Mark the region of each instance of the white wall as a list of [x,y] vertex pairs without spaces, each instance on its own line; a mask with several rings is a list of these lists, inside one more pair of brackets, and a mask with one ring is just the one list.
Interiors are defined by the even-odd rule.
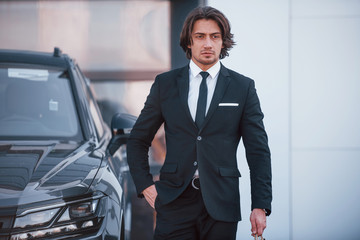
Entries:
[[[268,239],[284,240],[339,239],[359,239],[358,229],[360,220],[360,208],[358,202],[360,195],[360,109],[359,105],[360,101],[360,0],[208,0],[208,4],[222,11],[230,20],[237,45],[230,52],[230,56],[222,61],[228,67],[254,79],[265,116],[264,120],[272,153],[273,179],[273,213],[268,219],[268,227],[263,235]],[[249,176],[242,146],[238,153],[240,170],[243,176],[240,184],[243,221],[239,223],[238,239],[250,239],[250,201]]]

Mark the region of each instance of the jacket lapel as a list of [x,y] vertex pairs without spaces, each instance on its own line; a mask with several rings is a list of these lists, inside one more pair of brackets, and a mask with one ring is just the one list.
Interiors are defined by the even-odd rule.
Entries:
[[230,81],[229,74],[229,73],[226,67],[224,67],[221,63],[221,66],[219,74],[214,93],[209,109],[207,113],[203,124],[200,130],[200,131],[205,127],[209,120],[212,116],[217,108],[224,95]]
[[191,116],[191,114],[188,105],[189,82],[189,67],[188,65],[181,69],[179,74],[176,79],[177,81],[179,92],[180,100],[185,112],[187,116],[187,117],[194,127],[197,128],[197,127]]

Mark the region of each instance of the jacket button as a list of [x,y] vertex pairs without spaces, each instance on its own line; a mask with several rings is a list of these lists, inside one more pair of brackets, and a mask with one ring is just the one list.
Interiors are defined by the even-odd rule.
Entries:
[[198,141],[201,141],[202,139],[201,135],[200,137],[199,135],[197,138]]
[[193,164],[194,166],[198,166],[196,165],[198,164],[196,160]]

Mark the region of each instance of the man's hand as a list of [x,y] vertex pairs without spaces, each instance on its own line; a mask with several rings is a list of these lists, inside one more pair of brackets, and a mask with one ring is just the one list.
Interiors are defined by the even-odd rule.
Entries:
[[250,221],[252,226],[251,228],[252,236],[254,237],[255,235],[260,236],[262,236],[263,232],[266,227],[266,215],[263,209],[258,209],[254,208],[250,216]]
[[154,184],[152,185],[147,188],[142,192],[146,200],[152,208],[156,208],[154,206],[155,200],[157,196],[157,191]]

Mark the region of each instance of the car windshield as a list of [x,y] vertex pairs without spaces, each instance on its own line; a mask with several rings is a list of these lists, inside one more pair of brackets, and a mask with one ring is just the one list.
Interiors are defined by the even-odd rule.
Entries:
[[82,141],[82,134],[71,88],[70,80],[66,71],[62,69],[50,69],[43,66],[15,65],[0,65],[0,139],[23,139],[27,140],[50,139],[76,141]]

